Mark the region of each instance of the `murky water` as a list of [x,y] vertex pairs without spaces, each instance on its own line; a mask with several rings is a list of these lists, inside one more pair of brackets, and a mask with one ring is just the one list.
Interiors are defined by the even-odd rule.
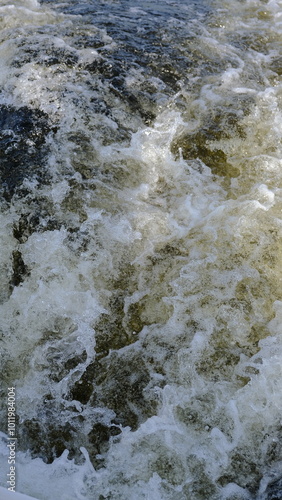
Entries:
[[17,490],[43,500],[142,500],[273,500],[282,498],[282,386],[282,265],[282,161],[281,150],[282,124],[282,1],[274,0],[139,1],[123,0],[53,1],[19,0],[13,3],[0,0],[0,99],[1,251],[0,255],[1,379],[1,485],[6,487],[7,455],[6,388],[15,385],[17,409]]

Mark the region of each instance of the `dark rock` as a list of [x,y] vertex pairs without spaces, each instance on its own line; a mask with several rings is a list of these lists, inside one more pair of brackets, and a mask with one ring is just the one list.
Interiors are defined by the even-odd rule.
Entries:
[[274,482],[269,484],[266,490],[265,495],[265,500],[282,500],[282,478],[279,479]]

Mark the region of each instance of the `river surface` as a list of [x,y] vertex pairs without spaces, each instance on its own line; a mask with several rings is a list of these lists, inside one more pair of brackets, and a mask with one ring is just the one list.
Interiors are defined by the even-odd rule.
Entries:
[[282,499],[282,83],[282,0],[65,0],[0,1],[0,319],[1,381],[0,485],[7,487],[8,460],[7,395],[10,386],[16,389],[17,490],[43,500],[276,500]]

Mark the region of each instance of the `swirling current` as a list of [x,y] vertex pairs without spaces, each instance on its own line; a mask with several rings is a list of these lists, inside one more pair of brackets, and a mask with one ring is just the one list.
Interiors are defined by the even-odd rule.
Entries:
[[9,428],[7,424],[7,392],[15,387],[16,421],[16,490],[39,500],[276,500],[282,499],[282,231],[282,0],[273,0],[22,0],[0,1],[0,313],[1,395],[0,418],[0,485],[7,489]]

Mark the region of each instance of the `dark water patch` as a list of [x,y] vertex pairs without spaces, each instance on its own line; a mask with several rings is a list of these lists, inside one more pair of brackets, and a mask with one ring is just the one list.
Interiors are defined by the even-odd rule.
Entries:
[[[12,67],[20,68],[29,63],[38,64],[44,66],[62,65],[66,67],[74,67],[78,61],[78,55],[75,49],[65,46],[59,47],[57,38],[54,42],[52,38],[53,37],[47,38],[48,30],[38,29],[36,34],[31,37],[19,36],[19,38],[16,42],[18,50],[18,55],[13,60]],[[44,45],[42,47],[42,41]],[[59,43],[61,43],[60,39]]]
[[[143,73],[142,78],[145,82],[152,76],[148,70],[147,62],[141,61],[130,63],[128,62],[129,56],[117,53],[113,55],[111,59],[102,57],[84,66],[84,70],[88,71],[90,75],[89,80],[90,86],[94,79],[98,79],[108,85],[109,96],[105,96],[105,100],[93,101],[93,105],[98,106],[97,110],[108,116],[114,117],[114,121],[118,122],[117,114],[111,110],[111,105],[109,105],[109,99],[114,100],[118,99],[120,103],[118,107],[125,109],[127,113],[133,114],[136,118],[139,115],[145,125],[151,124],[155,117],[157,112],[157,102],[164,89],[158,89],[163,86],[158,84],[146,88],[146,84],[136,81],[135,85],[129,86],[127,82],[127,78],[131,70],[140,70],[141,68]],[[128,132],[126,135],[126,130],[132,120],[128,120],[128,124],[119,122],[117,131],[110,130],[104,133],[103,140],[103,144],[106,145],[114,141],[119,142],[129,139]],[[143,68],[147,66],[146,72]]]
[[163,480],[168,482],[172,485],[178,485],[182,483],[185,478],[185,469],[180,459],[175,453],[169,452],[166,449],[165,453],[161,454],[155,461],[150,464],[152,471],[156,472]]
[[125,355],[113,351],[108,357],[94,362],[89,365],[79,381],[73,387],[69,395],[69,399],[80,401],[83,405],[89,401],[92,406],[106,408],[115,412],[116,416],[116,422],[124,426],[130,426],[134,431],[149,416],[153,415],[157,407],[152,407],[151,403],[146,402],[143,392],[150,380],[150,376],[143,359],[137,354],[129,358]]
[[102,369],[98,375],[97,382],[97,392],[95,396],[95,402],[98,406],[102,405],[114,411],[116,415],[117,422],[124,426],[130,426],[132,430],[136,430],[142,422],[143,422],[149,417],[155,414],[156,407],[152,408],[150,404],[147,403],[143,392],[150,380],[150,374],[141,355],[137,353],[130,356],[131,357],[117,353],[112,353],[107,359],[101,360],[100,366]]
[[29,450],[32,457],[40,457],[46,463],[52,463],[54,459],[58,457],[63,453],[65,449],[69,449],[70,453],[70,458],[75,455],[75,450],[72,443],[76,441],[77,430],[74,425],[68,422],[62,424],[55,420],[51,410],[46,410],[45,415],[41,410],[41,422],[39,423],[37,419],[26,420],[22,425],[18,436],[20,448]]
[[63,361],[61,354],[54,346],[54,350],[50,347],[46,356],[46,361],[50,369],[50,380],[55,382],[59,382],[70,373],[70,371],[77,367],[78,371],[80,368],[80,364],[84,363],[87,359],[87,355],[85,351],[80,354],[74,355],[70,357],[67,361]]
[[11,279],[10,282],[11,287],[15,287],[20,285],[24,280],[24,278],[28,273],[28,269],[23,260],[22,253],[18,250],[16,250],[12,252],[12,262],[13,274]]
[[114,423],[114,420],[111,425],[106,425],[102,423],[95,423],[91,431],[88,436],[90,453],[93,458],[93,464],[95,468],[99,469],[103,464],[104,460],[103,455],[108,451],[109,447],[109,441],[112,440],[117,441],[118,437],[121,433],[120,426]]
[[18,187],[20,186],[25,178],[36,177],[40,182],[46,174],[44,167],[44,163],[47,153],[46,138],[52,127],[49,123],[47,115],[39,110],[33,110],[25,106],[20,108],[16,108],[12,106],[1,105],[0,110],[0,173],[4,198],[10,200]]
[[131,344],[136,342],[138,333],[142,330],[146,323],[146,320],[141,318],[144,307],[142,300],[131,304],[127,307],[126,303],[132,292],[136,290],[136,285],[134,273],[134,267],[129,264],[121,267],[118,279],[110,283],[111,289],[111,295],[107,302],[106,307],[108,312],[100,315],[99,319],[94,326],[96,337],[95,351],[98,359],[105,357],[113,350],[118,350]]
[[37,202],[34,212],[30,211],[30,204],[26,213],[22,213],[19,218],[14,224],[13,229],[13,235],[19,243],[25,243],[29,237],[31,235],[35,232],[54,231],[52,230],[60,229],[61,225],[59,221],[54,216],[49,214],[43,206],[40,207]]
[[[233,166],[226,153],[217,146],[217,141],[230,139],[234,137],[238,137],[245,138],[245,132],[240,122],[242,117],[239,111],[230,112],[228,109],[222,109],[214,113],[213,116],[205,117],[205,122],[197,131],[190,133],[183,133],[172,141],[171,150],[177,160],[181,156],[186,160],[194,160],[199,159],[210,168],[213,174],[228,178],[237,177],[240,175],[240,171],[237,167]],[[243,111],[247,114],[247,108]]]
[[261,466],[258,460],[253,454],[253,450],[241,449],[239,447],[231,453],[230,458],[230,465],[227,472],[218,479],[218,483],[222,486],[226,485],[233,482],[237,484],[241,487],[246,489],[253,495],[257,495],[259,490],[259,485],[263,475],[261,471]]
[[67,213],[74,213],[74,222],[75,228],[70,221],[71,232],[75,231],[80,223],[84,222],[87,218],[87,214],[85,210],[83,195],[85,191],[86,187],[82,185],[76,179],[72,179],[69,183],[71,188],[68,193],[65,197],[63,201],[61,206],[63,210]]
[[282,498],[282,478],[279,479],[269,484],[265,492],[265,500],[281,500]]
[[[112,315],[113,307],[110,314],[102,314],[99,322],[96,326],[95,329],[97,337],[95,350],[99,358],[108,355],[110,349],[118,349],[135,342],[136,338],[134,336],[130,336],[125,329],[122,323],[122,319],[124,315],[123,310],[124,304],[122,294],[121,297],[116,296],[111,299],[115,301],[115,313]],[[118,314],[117,308],[122,309],[122,314]],[[138,324],[137,331],[142,329],[142,325]]]
[[113,81],[113,87],[111,88],[111,92],[118,96],[122,101],[126,102],[132,112],[141,116],[145,125],[150,125],[156,117],[156,113],[154,111],[156,104],[154,97],[150,93],[142,91],[141,89],[137,91],[127,89],[125,83],[121,83],[120,77]]
[[269,50],[269,46],[271,45],[271,39],[269,33],[264,32],[263,28],[260,30],[253,30],[255,31],[246,30],[245,33],[242,29],[239,34],[230,34],[228,37],[229,42],[236,47],[242,50],[252,50],[264,54],[268,54]]
[[271,62],[270,67],[270,69],[276,73],[277,73],[278,76],[281,76],[282,74],[282,58],[281,56],[279,57],[274,57]]
[[[72,45],[78,49],[93,47],[105,58],[104,62],[95,62],[87,68],[91,71],[97,71],[110,81],[113,77],[124,77],[133,68],[138,69],[142,68],[147,79],[152,77],[160,78],[165,87],[164,92],[166,96],[171,95],[179,89],[179,80],[188,78],[188,70],[197,62],[203,69],[206,64],[206,56],[195,54],[195,48],[189,46],[188,40],[194,41],[196,37],[191,35],[188,22],[207,19],[211,11],[206,2],[189,2],[189,5],[184,5],[180,2],[139,2],[137,7],[135,2],[105,2],[97,0],[90,3],[82,1],[78,3],[70,0],[62,4],[58,4],[57,9],[67,14],[78,15],[83,18],[83,24],[77,34],[73,33]],[[220,61],[210,61],[211,71],[215,71]],[[85,23],[95,31],[95,36],[86,32]],[[77,17],[77,31],[80,22]],[[52,3],[52,8],[56,7],[56,2]],[[105,31],[108,37],[105,40]],[[111,61],[108,61],[110,55]]]
[[[156,413],[156,401],[146,401],[144,391],[151,378],[142,359],[138,354],[129,357],[113,352],[107,359],[91,363],[83,374],[79,381],[75,383],[67,396],[67,406],[63,400],[60,404],[50,395],[44,396],[42,403],[38,409],[38,418],[33,418],[24,422],[19,431],[19,445],[21,449],[28,449],[33,457],[41,457],[46,463],[50,463],[66,449],[70,450],[69,457],[79,460],[81,446],[86,446],[93,464],[98,468],[103,465],[103,455],[108,451],[110,440],[117,439],[121,431],[121,427],[130,426],[132,430],[136,430],[141,423]],[[89,430],[90,418],[79,412],[76,405],[79,401],[86,411],[91,408],[99,408],[97,415],[93,417],[91,429]],[[113,416],[107,423],[105,417],[110,411]],[[64,370],[70,369],[71,361],[69,361]],[[73,366],[80,360],[74,357]],[[53,366],[53,372],[57,374],[57,368]]]
[[188,17],[200,17],[208,14],[212,10],[209,6],[209,2],[205,0],[192,0],[184,4],[181,0],[162,0],[158,2],[149,0],[142,0],[138,1],[138,6],[133,0],[92,0],[90,3],[89,0],[67,0],[63,3],[58,0],[40,0],[40,4],[51,4],[52,8],[61,12],[74,13],[84,15],[87,13],[94,13],[98,16],[105,16],[105,18],[119,14],[134,21],[136,17],[146,20],[146,15],[154,17],[158,22],[158,16],[163,19],[176,18],[182,18],[184,14]]
[[194,480],[190,482],[184,486],[183,491],[185,498],[189,499],[198,500],[205,500],[212,497],[216,492],[217,488],[213,482],[209,477],[206,471],[204,460],[199,458],[195,454],[190,454],[187,459],[188,465],[191,472],[193,474]]

